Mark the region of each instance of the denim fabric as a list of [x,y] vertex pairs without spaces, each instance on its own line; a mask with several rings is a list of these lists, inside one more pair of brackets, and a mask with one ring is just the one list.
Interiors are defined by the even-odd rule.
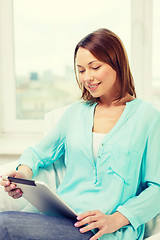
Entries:
[[65,240],[86,240],[90,238],[93,234],[91,231],[87,233],[84,234],[80,233],[78,229],[73,226],[74,222],[73,220],[69,220],[64,218],[59,218],[45,215],[41,214],[21,212],[4,212],[0,213],[0,239],[3,240]]

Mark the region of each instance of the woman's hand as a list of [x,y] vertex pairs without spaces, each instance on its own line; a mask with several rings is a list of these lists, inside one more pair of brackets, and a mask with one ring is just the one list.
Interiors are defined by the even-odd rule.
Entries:
[[[4,185],[4,191],[8,192],[8,195],[15,199],[17,199],[21,197],[23,193],[22,193],[21,189],[17,188],[16,189],[16,184],[14,183],[12,183],[8,180],[3,180],[2,178],[2,181],[0,183],[3,187]],[[25,174],[23,172],[19,171],[13,171],[9,173],[8,172],[7,176],[21,178],[27,178]]]
[[129,223],[128,219],[125,216],[118,212],[115,212],[115,213],[111,215],[107,215],[98,210],[94,210],[96,211],[88,211],[82,214],[77,217],[78,222],[75,223],[75,227],[79,227],[83,226],[80,230],[81,233],[84,233],[88,231],[92,230],[96,228],[100,230],[89,240],[96,240],[102,236],[103,235],[108,233],[112,233],[116,231],[122,227],[129,224]]
[[[16,189],[16,184],[12,183],[8,180],[2,180],[0,183],[3,187],[4,185],[4,189],[7,193],[8,191],[8,195],[15,199],[19,198],[21,197],[23,193],[22,193],[21,189],[17,188]],[[33,173],[30,167],[29,167],[25,165],[21,165],[18,167],[18,171],[13,171],[8,174],[6,174],[7,176],[14,177],[18,178],[31,179],[33,175]]]

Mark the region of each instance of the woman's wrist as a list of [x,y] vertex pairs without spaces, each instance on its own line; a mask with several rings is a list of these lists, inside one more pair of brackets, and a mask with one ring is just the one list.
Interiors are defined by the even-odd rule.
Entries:
[[31,168],[26,165],[19,165],[18,170],[18,171],[23,173],[24,174],[26,179],[31,179],[33,175],[33,173],[31,169]]
[[122,214],[121,213],[117,211],[118,212],[113,213],[112,215],[114,218],[115,223],[117,227],[117,229],[119,229],[125,226],[130,224],[129,220]]

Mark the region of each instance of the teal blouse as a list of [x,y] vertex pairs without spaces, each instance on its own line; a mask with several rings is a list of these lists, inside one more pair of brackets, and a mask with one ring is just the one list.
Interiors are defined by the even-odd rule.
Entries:
[[28,165],[32,170],[35,177],[39,168],[43,168],[57,160],[63,154],[65,158],[66,172],[63,180],[57,191],[60,197],[66,202],[79,214],[86,211],[98,209],[104,213],[111,214],[118,211],[128,218],[130,225],[124,227],[112,234],[105,234],[100,239],[108,240],[119,239],[128,240],[143,239],[144,231],[144,224],[160,212],[160,112],[154,108],[151,104],[136,98],[134,101],[127,102],[124,111],[116,124],[104,138],[99,148],[96,162],[94,158],[92,146],[92,132],[95,104],[91,106],[87,103],[79,102],[74,103],[68,108],[52,131],[39,143],[36,146],[26,149],[19,160],[19,164],[23,164]]

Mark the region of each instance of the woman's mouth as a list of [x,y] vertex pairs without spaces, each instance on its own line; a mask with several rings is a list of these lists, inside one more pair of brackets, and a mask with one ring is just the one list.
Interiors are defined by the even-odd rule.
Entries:
[[90,90],[91,91],[95,91],[98,87],[100,84],[101,83],[96,83],[98,84],[94,84],[88,85],[88,87]]

